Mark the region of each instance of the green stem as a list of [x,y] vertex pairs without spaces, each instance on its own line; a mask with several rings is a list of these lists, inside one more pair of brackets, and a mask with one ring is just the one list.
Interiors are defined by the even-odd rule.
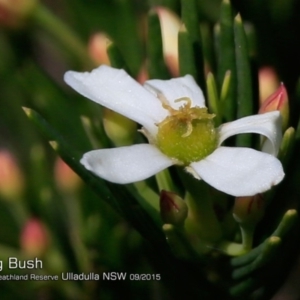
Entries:
[[[145,181],[141,181],[133,184],[135,188],[138,195],[135,194],[135,197],[144,210],[150,215],[152,219],[158,227],[162,227],[162,223],[160,215],[159,200],[159,195],[155,192],[148,186],[147,185]],[[128,186],[128,188],[133,195],[134,191]]]
[[199,237],[204,240],[211,242],[215,242],[219,240],[222,236],[222,232],[220,224],[217,219],[216,215],[214,211],[213,204],[210,197],[201,197],[201,199],[195,199],[192,195],[188,193],[186,197],[187,204],[190,212],[191,212],[190,216],[186,219],[186,230],[190,232],[197,231]]
[[71,58],[74,59],[81,64],[82,68],[92,68],[94,65],[88,55],[86,47],[80,40],[74,32],[63,22],[50,12],[47,8],[42,5],[38,5],[32,15],[32,20],[35,25],[39,28],[47,33],[50,37],[54,39],[59,46],[68,53]]
[[178,258],[194,260],[198,258],[195,252],[190,245],[190,243],[186,235],[184,228],[179,228],[170,224],[164,224],[162,228],[166,236],[169,245],[174,255]]
[[88,253],[85,246],[82,241],[80,235],[81,233],[79,229],[83,227],[81,223],[81,214],[80,210],[79,199],[72,193],[65,193],[63,199],[67,214],[68,226],[70,240],[72,244],[75,254],[79,268],[83,272],[88,272],[91,268],[89,260]]
[[143,198],[155,211],[159,213],[160,210],[159,205],[159,195],[150,188],[147,185],[145,181],[141,181],[133,184],[139,193]]
[[175,187],[169,172],[168,170],[164,170],[156,174],[156,180],[158,185],[159,191],[164,190],[170,191],[177,192],[177,191],[176,187]]
[[222,229],[220,224],[215,213],[213,205],[213,200],[211,192],[208,186],[205,182],[197,180],[192,177],[181,169],[178,169],[178,173],[181,180],[187,191],[188,191],[185,197],[186,203],[188,206],[189,214],[185,224],[186,224],[185,229],[186,227],[187,232],[193,235],[197,234],[199,238],[208,242],[215,243],[221,239],[222,235]]
[[252,227],[246,227],[242,225],[240,225],[240,228],[242,236],[242,241],[243,247],[246,252],[250,251],[252,248],[253,241],[254,229],[256,228]]
[[224,240],[219,243],[216,248],[221,251],[226,253],[227,255],[232,256],[239,256],[245,254],[251,250],[252,248],[253,240],[253,236],[255,228],[255,226],[248,227],[239,224],[241,232],[242,238],[242,244],[226,241]]

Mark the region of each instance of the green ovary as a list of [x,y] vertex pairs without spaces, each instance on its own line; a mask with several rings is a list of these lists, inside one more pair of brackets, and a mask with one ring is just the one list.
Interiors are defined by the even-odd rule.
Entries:
[[[190,122],[184,119],[178,118],[174,116],[170,116],[163,122],[158,125],[157,145],[160,150],[169,157],[173,158],[178,160],[186,165],[190,164],[192,162],[198,161],[204,158],[213,152],[217,148],[218,138],[212,119],[195,119]],[[187,134],[192,128],[192,131],[187,136]]]

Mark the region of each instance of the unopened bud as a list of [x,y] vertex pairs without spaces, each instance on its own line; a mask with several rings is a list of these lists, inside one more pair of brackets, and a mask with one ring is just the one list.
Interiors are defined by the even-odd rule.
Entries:
[[281,83],[280,87],[264,101],[259,110],[259,114],[278,110],[281,114],[282,118],[282,125],[284,131],[287,127],[289,119],[289,106],[288,95],[285,87],[283,83]]
[[162,190],[160,194],[160,211],[161,217],[162,219],[165,224],[180,225],[180,226],[184,224],[185,219],[187,218],[188,212],[188,208],[185,202],[181,197],[174,193],[168,191]]
[[56,183],[59,189],[64,192],[68,193],[77,191],[77,190],[81,185],[82,181],[80,177],[59,157],[56,160],[54,168],[54,175]]
[[21,233],[20,242],[21,248],[28,257],[39,257],[43,255],[46,251],[49,245],[49,239],[48,234],[42,222],[36,218],[31,218],[31,219],[27,221],[27,222],[23,228]]
[[148,72],[147,71],[146,64],[143,64],[138,74],[137,75],[136,79],[140,84],[144,84],[146,80],[150,79],[149,78]]
[[103,33],[99,32],[100,33],[96,33],[91,36],[88,45],[88,52],[92,60],[98,65],[103,64],[110,65],[110,61],[107,52],[107,46],[109,45],[110,41],[107,36]]
[[264,202],[261,194],[258,194],[254,196],[243,197],[239,197],[235,198],[235,201],[233,211],[233,216],[237,223],[244,226],[249,226],[253,227],[261,220],[264,215],[265,208],[265,204]]
[[155,10],[158,15],[160,21],[162,36],[163,46],[163,50],[165,62],[171,73],[174,77],[179,75],[178,49],[178,34],[181,24],[181,22],[178,16],[170,10],[166,8],[162,7],[156,7]]
[[279,159],[282,163],[284,165],[288,162],[294,149],[296,136],[295,137],[296,133],[295,130],[293,127],[289,127],[284,133],[282,139],[279,151],[278,157]]
[[22,28],[35,9],[39,1],[35,0],[0,0],[0,26],[16,29]]
[[259,94],[260,106],[261,106],[268,96],[275,92],[280,82],[275,71],[272,67],[264,67],[259,69]]
[[7,200],[14,200],[18,199],[21,195],[23,191],[24,187],[24,179],[20,169],[15,159],[10,152],[1,149],[0,154],[0,196]]

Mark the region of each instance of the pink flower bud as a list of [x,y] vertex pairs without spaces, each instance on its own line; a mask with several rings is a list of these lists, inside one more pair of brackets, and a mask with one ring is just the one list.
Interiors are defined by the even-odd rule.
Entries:
[[165,62],[171,73],[175,77],[179,76],[178,48],[178,34],[181,24],[181,22],[178,16],[170,10],[166,8],[162,7],[156,7],[155,10],[159,17],[160,21],[162,36],[163,46],[163,50]]
[[146,64],[143,64],[138,74],[137,75],[136,79],[140,84],[144,84],[145,81],[149,79],[149,76],[147,71]]
[[49,237],[47,232],[43,224],[39,219],[35,218],[30,218],[27,222],[23,228],[21,233],[20,240],[20,245],[22,250],[30,257],[39,257],[43,255],[46,251],[48,247],[49,243]]
[[162,190],[160,196],[160,209],[161,217],[164,223],[166,224],[179,225],[183,225],[186,218],[187,218],[188,212],[188,208],[183,199],[176,194],[168,191]]
[[100,33],[96,33],[91,36],[88,45],[88,52],[92,60],[97,64],[103,64],[110,65],[110,61],[107,52],[107,46],[109,45],[110,41],[106,35],[105,33],[99,32]]
[[0,25],[7,27],[16,29],[20,28],[24,26],[27,20],[33,12],[38,2],[37,0],[0,0]]
[[15,159],[10,152],[1,149],[0,154],[0,194],[4,199],[9,200],[14,200],[18,199],[21,195],[23,191],[24,187],[24,180],[23,175],[20,170]]
[[79,187],[81,186],[82,182],[81,178],[59,157],[56,160],[54,168],[54,175],[56,183],[59,189],[64,192],[68,193],[72,192],[76,192]]
[[233,216],[236,221],[237,222],[242,225],[246,225],[255,226],[262,218],[264,214],[265,207],[265,203],[264,202],[261,194],[258,194],[254,196],[243,197],[239,197],[235,198],[235,201],[233,211]]
[[259,91],[260,107],[267,98],[268,96],[275,92],[280,82],[275,71],[272,67],[264,67],[259,69]]
[[285,87],[283,83],[281,83],[280,87],[263,102],[259,110],[259,114],[273,111],[277,110],[280,111],[282,118],[282,125],[283,129],[286,129],[288,123],[289,117],[289,108],[288,95]]

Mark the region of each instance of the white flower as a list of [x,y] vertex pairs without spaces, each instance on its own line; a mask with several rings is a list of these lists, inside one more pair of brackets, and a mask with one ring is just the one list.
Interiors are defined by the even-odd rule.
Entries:
[[[196,116],[186,121],[186,131],[180,138],[188,137],[194,129],[201,144],[201,139],[191,121],[195,119],[201,119],[203,115],[210,120],[213,116],[201,111],[206,110],[202,91],[190,75],[165,81],[161,80],[149,80],[142,86],[133,79],[123,70],[119,70],[103,65],[89,73],[81,73],[70,71],[65,74],[65,81],[80,94],[141,124],[150,144],[140,144],[119,148],[95,150],[84,154],[81,163],[89,170],[99,177],[115,183],[125,184],[143,180],[175,164],[184,164],[187,170],[197,178],[202,179],[215,188],[233,196],[248,196],[264,192],[280,182],[285,177],[280,161],[276,158],[281,140],[281,119],[278,111],[243,118],[236,121],[224,124],[215,130],[214,134],[217,141],[212,150],[199,159],[182,163],[178,157],[169,157],[159,144],[158,137],[161,124],[173,127],[174,123],[168,124],[169,120],[185,113],[197,111]],[[263,152],[248,148],[220,146],[224,140],[231,136],[244,133],[257,133],[266,137]],[[190,145],[186,145],[185,153],[188,154]],[[205,120],[203,124],[211,124],[209,120]],[[207,128],[202,128],[207,135]],[[186,104],[182,105],[183,100]]]

